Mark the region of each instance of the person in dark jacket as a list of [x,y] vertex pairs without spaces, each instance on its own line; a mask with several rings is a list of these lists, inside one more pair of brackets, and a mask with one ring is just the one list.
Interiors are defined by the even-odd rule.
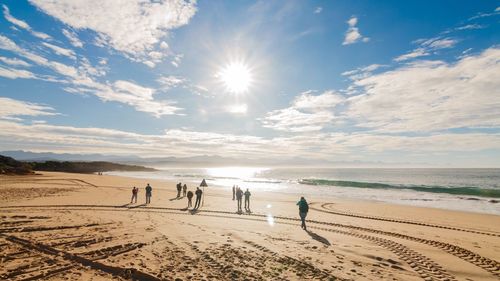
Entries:
[[250,194],[248,187],[244,193],[245,201],[245,210],[248,212],[250,212],[250,200],[251,192]]
[[198,209],[200,206],[202,196],[203,192],[198,186],[197,189],[195,193],[196,195],[196,199],[194,209]]
[[186,197],[187,191],[187,186],[185,183],[183,186],[183,197]]
[[177,197],[175,198],[180,198],[181,195],[182,185],[180,182],[176,185],[177,191]]
[[237,187],[236,192],[236,196],[237,202],[238,212],[242,212],[242,204],[243,190],[242,192],[241,188]]
[[146,204],[149,204],[151,201],[152,191],[152,187],[148,184],[150,183],[148,183],[145,189],[146,191]]
[[232,198],[233,202],[235,199],[235,195],[236,189],[235,185],[233,185],[232,190]]
[[300,201],[298,201],[296,205],[300,206],[299,207],[299,214],[302,223],[301,226],[304,230],[307,230],[306,227],[305,219],[307,215],[309,209],[308,204],[305,198],[303,197],[301,197]]
[[188,208],[191,207],[192,207],[192,201],[193,195],[194,195],[192,191],[188,191],[187,194],[188,204]]

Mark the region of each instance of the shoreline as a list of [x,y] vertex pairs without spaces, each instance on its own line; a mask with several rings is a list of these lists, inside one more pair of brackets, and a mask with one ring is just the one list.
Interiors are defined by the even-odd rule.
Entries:
[[[497,198],[491,197],[483,197],[471,195],[458,195],[446,193],[437,193],[422,191],[417,191],[404,188],[396,189],[363,188],[344,186],[316,185],[309,185],[298,182],[283,183],[285,180],[260,181],[244,180],[236,178],[234,180],[230,179],[224,179],[219,184],[215,183],[215,188],[222,189],[231,187],[227,185],[228,181],[241,182],[240,186],[249,187],[255,187],[254,190],[264,189],[264,192],[271,192],[286,195],[295,195],[318,196],[322,192],[322,197],[356,201],[377,202],[402,206],[406,206],[447,210],[470,213],[500,215],[500,205]],[[163,176],[153,175],[154,180],[170,182],[186,181],[192,183],[198,182],[192,177],[180,177],[173,179],[163,178]],[[147,173],[140,173],[135,176],[131,173],[127,172],[112,172],[108,175],[120,176],[135,179],[147,179]],[[217,177],[207,178],[208,183],[214,184],[213,182],[219,181]],[[177,168],[180,170],[186,169],[184,168]],[[431,205],[440,205],[435,207]]]

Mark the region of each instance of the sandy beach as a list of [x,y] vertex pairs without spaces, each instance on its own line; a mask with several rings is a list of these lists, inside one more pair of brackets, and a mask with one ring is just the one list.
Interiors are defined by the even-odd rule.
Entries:
[[[144,180],[123,177],[44,172],[33,176],[0,176],[0,279],[7,280],[270,280],[500,280],[500,216],[403,206],[367,201],[349,201],[336,198],[307,198],[311,208],[307,217],[308,231],[301,230],[296,203],[300,197],[279,193],[262,193],[251,188],[251,213],[238,214],[231,192],[209,187],[205,189],[204,205],[196,213],[187,208],[187,198],[176,199],[175,182],[149,181],[153,189],[152,203],[145,206]],[[131,189],[134,185],[140,188],[138,202],[130,205]]]

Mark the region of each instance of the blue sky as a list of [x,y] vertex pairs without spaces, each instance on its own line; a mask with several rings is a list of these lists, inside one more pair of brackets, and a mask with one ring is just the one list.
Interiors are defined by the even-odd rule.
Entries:
[[[500,6],[498,1],[211,1],[188,2],[178,0],[152,1],[45,1],[41,0],[11,1],[1,1],[0,38],[0,150],[19,150],[144,156],[142,157],[213,155],[264,160],[295,157],[333,161],[408,163],[419,165],[482,167],[500,165],[500,28]],[[244,78],[234,74],[235,65],[241,68]],[[227,83],[244,87],[237,93]]]

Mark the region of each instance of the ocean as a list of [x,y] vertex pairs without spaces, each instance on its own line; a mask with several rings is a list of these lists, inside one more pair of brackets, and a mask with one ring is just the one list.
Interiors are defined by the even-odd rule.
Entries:
[[110,174],[149,179],[160,179],[183,182],[191,186],[198,186],[202,179],[206,179],[209,187],[230,189],[234,184],[249,189],[254,193],[261,191],[270,191],[297,194],[297,196],[320,195],[351,199],[372,200],[407,205],[467,211],[500,215],[500,169],[411,168],[398,169],[376,168],[281,168],[247,167],[187,168],[156,167],[160,171],[152,172],[114,172]]

